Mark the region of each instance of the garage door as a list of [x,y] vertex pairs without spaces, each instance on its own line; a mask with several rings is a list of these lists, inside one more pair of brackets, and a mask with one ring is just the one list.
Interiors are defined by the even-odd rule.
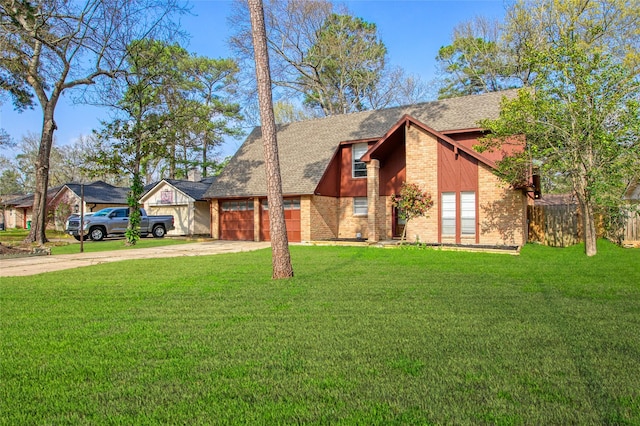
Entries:
[[[287,231],[288,242],[301,242],[301,230],[300,221],[301,215],[299,198],[294,198],[292,199],[284,199],[284,212]],[[268,204],[266,199],[261,201],[261,214],[260,239],[263,241],[270,241],[270,233]]]
[[225,201],[221,203],[220,224],[220,239],[225,240],[254,240],[254,223],[253,200],[235,200],[233,201]]
[[171,206],[150,206],[148,214],[151,215],[172,215],[174,218],[174,230],[167,232],[167,235],[190,235],[189,224],[189,218],[188,216],[189,210],[187,205],[173,205]]

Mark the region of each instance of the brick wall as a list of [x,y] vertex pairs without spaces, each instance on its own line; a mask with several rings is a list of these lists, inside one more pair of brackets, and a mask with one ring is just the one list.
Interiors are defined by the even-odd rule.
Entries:
[[217,199],[212,199],[210,202],[210,223],[211,237],[215,239],[220,239],[219,226],[219,203]]
[[338,238],[356,238],[356,234],[358,233],[362,234],[362,238],[368,238],[368,215],[358,216],[354,216],[353,211],[353,197],[344,197],[339,199],[338,210],[338,217],[339,223],[338,234]]
[[434,204],[427,217],[415,218],[408,223],[406,237],[408,241],[416,241],[416,235],[421,242],[438,242],[438,171],[437,167],[438,157],[438,143],[435,137],[414,126],[409,126],[406,133],[406,182],[418,184],[422,189],[431,194],[434,200]]
[[526,211],[527,199],[523,191],[511,189],[508,184],[499,179],[487,166],[479,163],[479,212],[480,244],[503,245],[523,245],[526,241]]
[[317,240],[326,240],[338,237],[338,199],[333,197],[317,196],[306,196],[301,198],[301,219],[302,241]]

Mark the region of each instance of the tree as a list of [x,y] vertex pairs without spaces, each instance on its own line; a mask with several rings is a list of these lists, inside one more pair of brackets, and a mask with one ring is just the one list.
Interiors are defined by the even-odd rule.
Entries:
[[[553,46],[530,52],[534,59],[536,76],[535,88],[521,90],[517,98],[504,102],[498,120],[487,120],[480,124],[491,132],[484,145],[490,147],[503,143],[511,135],[525,135],[527,148],[524,155],[541,162],[544,172],[559,174],[571,182],[582,216],[586,256],[593,256],[597,253],[596,242],[595,213],[598,206],[618,207],[628,180],[633,175],[640,152],[640,68],[629,66],[614,55],[603,53],[584,43],[579,33],[569,30],[558,38]],[[504,175],[517,176],[513,172],[514,158],[508,158],[498,165]]]
[[166,130],[170,123],[175,123],[175,117],[163,108],[167,87],[175,88],[181,84],[182,74],[178,66],[186,51],[176,44],[170,45],[160,41],[146,39],[135,41],[129,46],[128,61],[129,67],[124,78],[124,93],[116,105],[119,112],[119,117],[110,122],[102,122],[103,127],[96,135],[103,142],[100,148],[90,160],[101,165],[111,173],[123,172],[131,176],[131,184],[128,202],[130,209],[129,222],[126,233],[127,244],[135,246],[140,236],[139,231],[140,217],[138,201],[143,193],[142,177],[153,160],[163,157],[170,151],[171,145],[166,143]]
[[316,40],[307,53],[306,61],[309,70],[299,77],[297,83],[299,90],[305,94],[304,103],[319,108],[327,115],[342,114],[366,109],[365,102],[370,93],[375,91],[385,65],[386,47],[378,38],[376,26],[361,19],[345,15],[332,14],[327,17],[319,31]]
[[[378,36],[375,25],[354,17],[345,9],[335,9],[333,3],[327,0],[271,0],[266,3],[265,18],[272,79],[280,99],[304,101],[322,114],[327,115],[397,105],[407,100],[407,93],[424,95],[420,90],[411,91],[420,85],[416,76],[408,76],[399,68],[389,66],[386,59],[386,49]],[[235,3],[235,10],[229,22],[237,31],[230,41],[230,45],[240,59],[247,62],[253,60],[252,42],[246,2],[240,0]],[[408,90],[396,90],[401,86]]]
[[[498,91],[523,84],[522,79],[515,78],[515,61],[510,56],[501,40],[501,28],[498,21],[491,21],[479,16],[472,20],[458,25],[454,28],[452,45],[440,47],[436,59],[445,74],[439,92],[439,99]],[[525,83],[528,74],[524,73]]]
[[163,37],[173,35],[175,28],[171,27],[170,14],[182,10],[177,0],[87,0],[83,2],[67,1],[40,1],[32,2],[9,0],[1,0],[0,5],[0,87],[11,94],[17,110],[35,106],[34,96],[42,111],[43,122],[36,166],[36,184],[34,196],[32,230],[25,241],[43,243],[47,241],[45,234],[49,162],[56,126],[54,115],[61,95],[72,89],[96,84],[103,78],[114,77],[121,69],[128,44],[142,35]]
[[403,244],[406,236],[407,227],[410,220],[419,217],[424,217],[433,206],[434,202],[430,194],[423,191],[417,184],[404,182],[401,187],[399,194],[391,194],[391,201],[392,207],[396,208],[398,216],[405,221],[405,225],[401,239],[401,244]]
[[281,177],[278,155],[276,126],[273,108],[267,41],[262,0],[249,0],[249,9],[252,27],[255,62],[261,116],[267,186],[267,197],[269,208],[270,229],[272,252],[273,279],[278,279],[292,277],[293,273],[288,243],[284,213]]

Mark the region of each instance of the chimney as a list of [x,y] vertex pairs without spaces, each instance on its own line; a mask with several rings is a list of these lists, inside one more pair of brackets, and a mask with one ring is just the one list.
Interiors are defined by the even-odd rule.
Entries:
[[199,182],[202,178],[201,172],[197,169],[195,168],[189,170],[187,175],[188,179],[188,181],[195,182]]

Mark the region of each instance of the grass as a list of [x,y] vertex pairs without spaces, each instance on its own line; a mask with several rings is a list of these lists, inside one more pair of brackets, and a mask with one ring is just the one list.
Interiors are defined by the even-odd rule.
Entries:
[[286,281],[271,281],[270,250],[214,256],[120,262],[29,277],[3,278],[0,284],[0,424],[483,424],[640,424],[640,250],[625,250],[600,241],[596,258],[586,259],[580,246],[563,249],[527,245],[520,256],[431,250],[293,246],[292,255],[296,277]]
[[[147,248],[186,243],[195,241],[188,238],[176,238],[172,237],[156,238],[146,237],[139,240],[135,246],[126,246],[124,238],[114,239],[108,239],[96,242],[89,240],[84,242],[84,252],[88,253],[115,250],[122,250],[136,248]],[[47,230],[47,236],[52,242],[47,244],[51,249],[51,255],[80,253],[80,243],[70,236],[62,232]],[[12,229],[5,231],[0,231],[0,242],[10,245],[19,245],[27,236],[30,231],[22,229]]]

